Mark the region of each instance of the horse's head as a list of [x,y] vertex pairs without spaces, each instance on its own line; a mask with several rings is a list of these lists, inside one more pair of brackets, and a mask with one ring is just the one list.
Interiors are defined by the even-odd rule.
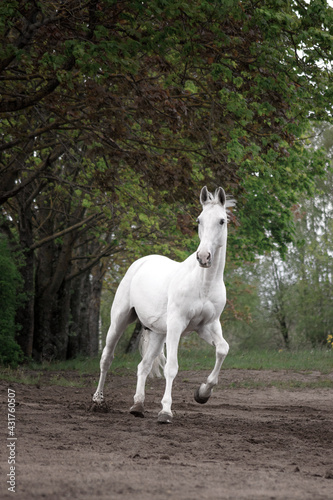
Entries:
[[[207,190],[207,186],[201,190],[200,199],[203,209],[203,210],[197,220],[200,242],[196,255],[200,266],[204,268],[209,268],[212,264],[216,250],[226,245],[227,237],[227,205],[225,191],[220,187],[216,190],[214,195]],[[231,207],[232,203],[229,204]]]

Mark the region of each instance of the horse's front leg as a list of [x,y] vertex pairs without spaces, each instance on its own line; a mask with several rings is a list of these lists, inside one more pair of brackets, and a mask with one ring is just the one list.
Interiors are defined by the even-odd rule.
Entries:
[[214,369],[208,377],[206,383],[204,383],[195,391],[194,398],[198,403],[203,404],[207,402],[211,395],[213,389],[217,384],[219,375],[223,362],[229,351],[229,345],[223,337],[220,323],[218,320],[205,329],[199,332],[200,337],[216,348],[216,359]]
[[168,329],[166,340],[167,360],[164,370],[164,374],[166,381],[166,385],[164,395],[162,401],[162,409],[158,415],[158,423],[171,423],[173,416],[171,409],[172,401],[172,387],[174,379],[178,372],[178,346],[182,331],[178,328],[173,328],[171,325]]

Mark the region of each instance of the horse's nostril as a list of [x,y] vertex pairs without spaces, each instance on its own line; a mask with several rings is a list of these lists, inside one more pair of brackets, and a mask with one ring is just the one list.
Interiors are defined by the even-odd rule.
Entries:
[[212,253],[208,252],[207,260],[210,261],[211,259],[211,254]]

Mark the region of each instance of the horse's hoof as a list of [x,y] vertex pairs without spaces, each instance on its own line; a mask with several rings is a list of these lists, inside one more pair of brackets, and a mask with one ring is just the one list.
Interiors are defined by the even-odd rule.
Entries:
[[160,412],[158,416],[158,423],[163,424],[171,424],[172,422],[172,415],[169,414],[164,412]]
[[136,417],[143,418],[144,418],[144,407],[142,403],[135,403],[130,409],[130,413]]
[[204,404],[208,401],[210,396],[206,397],[204,397],[200,396],[199,389],[201,388],[197,388],[194,394],[194,398],[196,402],[200,404]]
[[93,401],[91,402],[87,409],[87,411],[101,413],[107,413],[109,410],[107,405],[104,399],[100,402]]

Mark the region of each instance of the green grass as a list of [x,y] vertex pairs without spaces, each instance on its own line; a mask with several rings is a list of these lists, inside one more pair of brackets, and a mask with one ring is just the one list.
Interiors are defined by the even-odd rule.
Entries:
[[65,361],[45,362],[42,363],[30,362],[28,366],[32,370],[40,370],[44,372],[52,371],[76,371],[80,374],[85,374],[94,373],[98,372],[99,368],[99,358],[86,358],[81,357]]
[[[323,374],[333,373],[333,349],[301,349],[292,351],[284,350],[255,350],[243,351],[231,349],[223,365],[223,369],[264,370],[272,370],[276,371],[285,370],[300,372],[310,372],[317,371]],[[91,383],[91,375],[98,379],[99,369],[99,358],[88,359],[80,358],[61,362],[45,363],[39,364],[32,362],[28,365],[21,366],[15,370],[7,368],[0,367],[0,378],[9,382],[18,382],[31,385],[54,385],[76,387],[82,387],[87,383]],[[215,359],[214,349],[196,337],[182,340],[179,351],[179,370],[183,372],[195,370],[212,370]],[[137,366],[141,358],[138,352],[131,354],[116,353],[111,371],[116,374],[121,375],[135,374]],[[308,382],[316,387],[327,387],[332,386],[331,380],[326,379],[316,382]],[[288,386],[292,385],[296,388],[298,382],[291,381]],[[285,383],[276,381],[275,385],[279,387]]]
[[[229,353],[224,362],[223,367],[229,369],[275,370],[318,371],[324,374],[333,372],[333,349],[319,348],[315,349],[283,350],[254,350],[242,351],[230,349]],[[199,339],[193,344],[184,343],[179,350],[179,369],[183,371],[205,369],[212,369],[215,359],[215,350]],[[99,372],[99,358],[81,358],[65,361],[39,364],[31,363],[29,367],[35,370],[66,371],[71,370],[76,371],[80,374],[93,374]],[[119,373],[135,372],[141,357],[139,353],[123,354],[117,352],[112,365],[112,371]]]
[[323,374],[327,374],[333,372],[333,351],[325,349],[315,349],[313,350],[301,350],[295,351],[281,350],[273,351],[269,350],[265,351],[250,351],[243,353],[239,352],[226,357],[224,368],[231,368],[261,370],[278,370],[311,371],[318,371]]
[[33,373],[29,372],[29,374],[25,368],[19,368],[15,369],[0,367],[0,380],[6,381],[10,383],[17,382],[28,385],[39,385],[41,377],[39,373]]
[[[223,367],[229,369],[273,370],[317,371],[326,374],[333,371],[333,352],[325,349],[317,349],[318,350],[278,351],[270,350],[238,352],[234,352],[230,351],[224,362]],[[180,364],[183,370],[199,369],[199,365],[203,369],[210,369],[214,361],[214,353],[208,351],[198,352],[194,350],[189,350],[183,354]]]
[[[223,368],[228,369],[276,370],[315,371],[325,374],[333,372],[333,349],[324,348],[288,350],[280,349],[260,349],[243,351],[231,348],[228,355],[224,361]],[[179,351],[179,364],[181,370],[211,369],[214,363],[215,356],[214,349],[197,337],[190,337],[183,341]]]

